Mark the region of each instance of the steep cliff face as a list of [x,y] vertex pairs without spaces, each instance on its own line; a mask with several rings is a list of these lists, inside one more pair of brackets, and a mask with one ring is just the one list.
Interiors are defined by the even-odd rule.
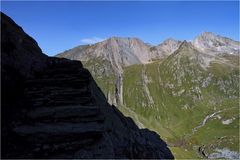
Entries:
[[96,84],[89,71],[85,69],[79,61],[73,61],[65,59],[48,57],[42,54],[40,49],[35,41],[30,37],[8,17],[1,13],[1,29],[2,37],[1,42],[2,48],[1,55],[2,67],[1,65],[2,77],[2,145],[2,158],[146,158],[167,159],[173,157],[165,142],[160,139],[159,135],[147,129],[139,129],[131,119],[122,115],[115,106],[109,105],[104,95]]

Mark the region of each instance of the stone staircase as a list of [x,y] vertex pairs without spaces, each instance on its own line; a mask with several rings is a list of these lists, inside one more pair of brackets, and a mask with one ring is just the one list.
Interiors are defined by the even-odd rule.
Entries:
[[[37,73],[34,79],[28,79],[25,83],[26,88],[25,90],[25,94],[29,102],[31,109],[25,114],[28,122],[21,125],[16,125],[14,131],[19,135],[27,138],[30,142],[34,142],[30,148],[34,150],[34,153],[30,152],[27,156],[34,157],[37,155],[42,155],[39,157],[51,157],[51,155],[56,158],[55,153],[58,155],[63,149],[65,154],[72,152],[68,155],[72,155],[76,150],[84,146],[89,145],[101,139],[104,129],[103,123],[104,119],[103,113],[101,114],[99,106],[96,105],[91,95],[89,88],[89,83],[91,79],[90,73],[80,65],[80,61],[75,63],[66,61],[59,61],[55,59],[49,62],[48,70]],[[67,158],[67,155],[63,156]]]
[[1,72],[2,70],[1,87],[2,94],[1,101],[1,159],[81,159],[132,159],[136,158],[168,159],[173,157],[167,146],[155,132],[139,129],[131,119],[126,117],[114,106],[109,105],[105,96],[88,71],[84,69],[81,62],[58,58],[49,57],[43,54],[36,41],[24,32],[22,28],[15,23],[12,19],[1,12],[1,44],[2,48],[1,53]]

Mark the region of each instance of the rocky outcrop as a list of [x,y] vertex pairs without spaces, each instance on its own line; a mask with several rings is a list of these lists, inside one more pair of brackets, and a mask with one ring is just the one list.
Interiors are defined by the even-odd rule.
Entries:
[[136,38],[127,38],[113,37],[104,41],[91,45],[79,46],[77,47],[64,52],[57,55],[57,57],[62,57],[70,59],[85,61],[87,61],[93,58],[100,58],[109,61],[112,65],[113,69],[116,71],[121,71],[123,66],[128,66],[128,65],[144,63],[148,62],[150,58],[149,52],[149,48],[150,46],[146,44],[142,41]]
[[92,77],[88,70],[84,69],[81,62],[58,58],[53,58],[43,55],[36,42],[31,38],[7,16],[1,13],[2,26],[1,29],[2,37],[1,41],[2,49],[1,53],[2,57],[2,107],[2,158],[140,158],[171,159],[173,157],[165,142],[160,139],[159,135],[147,129],[139,129],[131,118],[126,117],[121,114],[116,107],[108,104],[106,99]]
[[179,48],[179,47],[181,43],[182,42],[177,40],[170,38],[168,39],[167,39],[157,46],[154,46],[150,48],[151,54],[151,59],[154,60],[161,59],[165,58],[170,55]]
[[[44,61],[46,60],[47,56],[43,54],[37,43],[33,38],[28,35],[24,33],[23,29],[19,26],[11,19],[1,14],[1,47],[2,45],[1,52],[1,56],[2,60],[1,63],[2,67],[6,68],[7,67],[11,67],[11,68],[19,71],[22,75],[26,76],[30,76],[32,71],[44,68],[45,63]],[[1,70],[4,72],[4,69]]]
[[192,42],[193,45],[202,52],[212,54],[212,55],[219,54],[223,54],[223,53],[239,55],[240,47],[240,42],[224,37],[215,34],[210,32],[204,32],[195,38]]

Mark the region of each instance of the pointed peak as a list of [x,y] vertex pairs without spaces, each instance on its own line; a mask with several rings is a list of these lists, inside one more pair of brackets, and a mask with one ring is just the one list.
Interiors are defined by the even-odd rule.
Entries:
[[222,37],[223,39],[223,37],[216,34],[212,32],[203,32],[194,39],[207,39],[205,40],[210,39],[216,39],[220,37]]
[[161,43],[165,44],[178,43],[181,41],[171,38],[169,38],[165,40]]
[[180,43],[181,43],[181,41],[171,38],[169,38],[163,41],[163,42],[158,45],[158,46],[167,45],[176,45]]
[[184,46],[188,46],[190,44],[185,40],[181,43],[180,47]]
[[134,37],[118,37],[115,36],[111,37],[107,39],[104,41],[102,42],[107,43],[136,43],[145,44],[143,41],[138,38]]
[[177,42],[179,40],[176,40],[170,37],[171,38],[168,38],[162,42]]
[[216,34],[212,32],[203,32],[199,35],[212,36],[216,36]]
[[188,42],[185,40],[180,44],[179,49],[185,48],[194,49],[194,46],[190,43],[192,42]]
[[108,40],[141,40],[135,37],[120,37],[114,36],[107,39]]

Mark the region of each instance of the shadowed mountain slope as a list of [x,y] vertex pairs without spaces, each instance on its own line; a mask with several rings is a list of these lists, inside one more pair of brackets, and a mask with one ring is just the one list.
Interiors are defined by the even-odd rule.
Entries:
[[88,70],[83,67],[81,62],[58,58],[53,58],[45,56],[34,40],[30,37],[16,24],[7,16],[1,13],[1,32],[2,36],[1,43],[2,48],[1,52],[2,92],[2,130],[1,134],[2,138],[2,158],[140,158],[171,159],[173,157],[165,142],[160,139],[159,135],[147,129],[139,129],[131,118],[124,117],[119,110],[114,106],[109,105],[102,92],[95,82]]

